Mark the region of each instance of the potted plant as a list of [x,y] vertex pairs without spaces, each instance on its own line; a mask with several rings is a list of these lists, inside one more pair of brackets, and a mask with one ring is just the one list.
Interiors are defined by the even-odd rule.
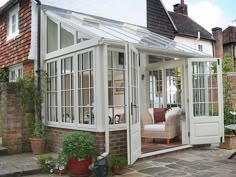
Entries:
[[93,164],[92,163],[92,157],[96,156],[97,155],[96,150],[96,141],[95,137],[91,134],[77,131],[78,132],[72,132],[65,135],[63,139],[62,144],[63,151],[65,155],[68,159],[68,172],[70,176],[86,176],[90,175],[89,165]]
[[55,161],[55,168],[54,166],[55,172],[59,175],[61,175],[65,173],[67,169],[67,166],[68,160],[66,156],[63,151],[61,151],[58,156],[56,160]]
[[110,163],[112,172],[116,174],[121,174],[122,169],[127,166],[127,161],[126,157],[122,156],[112,155],[110,158]]
[[43,154],[45,148],[45,144],[46,138],[44,137],[46,137],[43,124],[42,123],[40,120],[36,119],[33,123],[34,124],[32,129],[32,134],[31,134],[29,139],[30,141],[33,154],[37,155],[39,154]]
[[33,154],[41,154],[44,152],[45,142],[45,133],[43,124],[41,118],[41,105],[42,101],[43,89],[39,90],[36,85],[35,82],[35,78],[33,74],[29,74],[25,76],[23,77],[25,78],[18,78],[17,82],[19,86],[19,90],[18,95],[20,99],[22,117],[23,125],[24,123],[28,129],[29,127],[29,139],[31,143],[31,146]]
[[54,161],[52,157],[53,156],[47,155],[41,155],[40,157],[39,155],[37,162],[40,166],[42,168],[43,172],[48,172],[53,173],[54,171]]
[[[231,114],[234,112],[233,106],[232,93],[233,88],[231,79],[227,74],[228,72],[232,72],[233,70],[231,63],[231,59],[230,59],[229,55],[226,54],[224,57],[223,64],[222,62],[223,79],[224,93],[223,91],[224,99],[224,124],[225,126],[236,123],[236,116]],[[225,129],[224,143],[221,143],[220,146],[221,148],[228,149],[232,149],[236,148],[236,136],[234,135],[233,134],[231,130]]]

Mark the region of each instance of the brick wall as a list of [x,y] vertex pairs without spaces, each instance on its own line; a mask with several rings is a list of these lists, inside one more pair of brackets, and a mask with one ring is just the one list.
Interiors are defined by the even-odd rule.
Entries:
[[224,45],[226,43],[236,42],[236,26],[230,26],[224,30],[223,33],[223,41]]
[[[122,155],[127,154],[127,137],[126,130],[121,130],[123,131],[111,131],[110,134],[110,154],[115,154],[119,155],[124,154]],[[47,144],[48,149],[54,152],[56,152],[60,151],[61,147],[62,140],[65,133],[70,132],[75,130],[64,129],[58,128],[54,128],[48,127],[47,130],[47,132],[51,139],[50,143]],[[104,152],[105,152],[105,133],[101,133],[99,132],[95,133],[93,132],[89,132],[96,136],[97,146],[98,151],[100,154]]]
[[9,154],[19,153],[27,151],[31,150],[30,149],[28,137],[28,124],[24,121],[22,120],[20,108],[20,103],[18,97],[16,93],[17,93],[18,88],[16,83],[0,83],[0,93],[1,106],[0,110],[2,115],[2,120],[3,124],[2,126],[3,130],[2,134],[3,146],[7,148]]
[[223,59],[223,39],[222,32],[222,28],[216,27],[217,28],[213,28],[212,31],[213,37],[214,37],[216,41],[215,40],[214,51],[214,57],[218,57],[222,59]]
[[23,75],[34,74],[32,73],[34,70],[34,62],[31,60],[26,60],[28,61],[24,62],[23,66],[24,70],[23,71]]
[[1,50],[0,57],[0,68],[7,67],[27,60],[30,49],[31,39],[31,1],[29,0],[19,0],[19,5],[20,9],[19,16],[19,27],[20,35],[15,39],[14,39],[7,41],[8,20],[8,13],[3,13],[0,18],[0,52]]
[[[231,111],[235,111],[236,109],[236,73],[229,73],[228,76],[227,76],[230,81],[232,85],[232,96],[231,99],[232,97],[233,106],[233,110]],[[223,81],[225,78],[224,76]]]
[[231,59],[232,64],[234,64],[234,48],[233,50],[234,45],[231,43],[227,44],[224,44],[223,51],[224,49],[224,54],[229,54]]

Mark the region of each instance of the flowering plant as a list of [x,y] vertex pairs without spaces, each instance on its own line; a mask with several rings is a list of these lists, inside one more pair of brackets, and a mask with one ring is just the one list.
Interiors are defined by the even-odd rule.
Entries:
[[57,159],[53,159],[52,156],[48,155],[43,155],[39,156],[38,161],[38,163],[41,167],[44,172],[54,173],[55,172],[60,173],[60,171],[62,171],[66,170],[67,163],[67,159],[65,155],[64,155],[62,151],[61,154],[60,152]]

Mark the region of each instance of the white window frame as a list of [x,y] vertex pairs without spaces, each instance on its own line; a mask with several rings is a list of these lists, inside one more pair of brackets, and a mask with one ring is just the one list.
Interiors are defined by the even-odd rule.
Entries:
[[[18,78],[22,78],[23,76],[23,65],[21,64],[17,64],[19,65],[16,65],[9,67],[9,82],[16,82]],[[12,75],[14,71],[15,73],[15,78],[12,78]]]
[[205,51],[204,50],[204,48],[202,44],[198,44],[197,46],[198,46],[197,50],[201,52]]
[[[98,118],[97,115],[94,119],[94,124],[79,124],[79,120],[78,118],[79,114],[77,109],[78,105],[78,87],[77,89],[78,81],[78,74],[77,76],[78,71],[77,64],[78,66],[77,60],[77,56],[84,53],[91,52],[93,53],[93,66],[92,70],[94,75],[93,83],[94,87],[94,113],[96,116],[96,106],[95,108],[96,102],[96,82],[95,75],[97,74],[95,69],[96,67],[96,62],[95,64],[96,56],[95,49],[96,48],[92,47],[91,48],[83,50],[77,51],[79,52],[74,52],[71,54],[66,55],[51,59],[46,62],[46,66],[49,62],[57,61],[57,69],[58,67],[57,74],[57,106],[59,111],[58,112],[58,122],[49,121],[46,113],[46,118],[47,126],[52,127],[64,128],[68,129],[83,130],[87,131],[96,132]],[[61,99],[61,60],[68,57],[72,57],[74,70],[73,75],[74,73],[74,115],[75,119],[73,123],[68,123],[62,122],[62,115],[61,110],[62,106]],[[46,107],[46,111],[47,109],[49,107]],[[46,106],[48,106],[47,104],[46,102]]]
[[[16,6],[12,8],[13,9],[9,12],[8,27],[8,32],[7,41],[11,39],[12,39],[16,38],[19,34],[19,14],[20,10],[19,8],[19,4],[16,5]],[[12,32],[12,24],[13,26],[12,17],[15,16],[15,32]]]
[[[108,75],[108,68],[109,70],[108,61],[108,55],[109,51],[115,52],[119,52],[124,53],[124,61],[126,64],[125,63],[124,73],[125,71],[124,75],[124,79],[127,79],[126,77],[127,67],[127,62],[128,60],[126,58],[126,53],[125,49],[121,49],[112,47],[108,47],[107,50],[107,57],[106,61],[103,62],[106,62],[106,71]],[[124,119],[126,119],[125,123],[115,124],[107,124],[109,125],[109,129],[110,131],[121,130],[125,130],[127,126],[127,118]],[[107,117],[109,116],[108,111],[109,107],[109,103],[108,103],[107,104],[107,107],[104,109],[107,109]],[[126,103],[124,103],[124,114],[126,110]],[[107,87],[108,89],[108,77],[106,81],[107,82],[106,85],[107,83]],[[112,68],[113,72],[115,72],[113,71],[117,69],[116,68]],[[108,102],[108,93],[107,91],[107,101]],[[127,82],[125,80],[123,81]],[[127,94],[126,97],[128,96]],[[121,104],[120,106],[122,106]],[[114,83],[114,80],[113,81]]]

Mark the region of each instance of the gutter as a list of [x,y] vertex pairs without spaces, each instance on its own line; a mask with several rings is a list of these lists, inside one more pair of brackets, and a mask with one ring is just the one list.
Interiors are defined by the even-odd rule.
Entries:
[[[37,75],[37,88],[39,93],[41,93],[41,4],[40,0],[35,0],[37,4],[38,10],[37,28],[37,48],[38,46],[37,53],[37,69],[36,71]],[[41,107],[40,105],[39,116],[38,114],[40,121],[41,119]]]

